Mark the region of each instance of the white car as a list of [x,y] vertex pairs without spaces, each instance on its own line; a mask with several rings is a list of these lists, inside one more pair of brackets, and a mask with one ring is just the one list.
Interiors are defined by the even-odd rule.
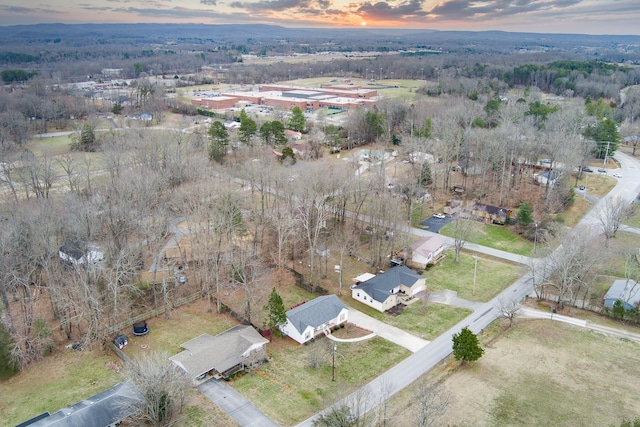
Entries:
[[432,215],[434,216],[432,217],[439,219],[444,219],[447,217],[442,213],[436,213]]
[[622,176],[620,174],[616,173],[612,174],[613,177],[618,178],[622,178]]

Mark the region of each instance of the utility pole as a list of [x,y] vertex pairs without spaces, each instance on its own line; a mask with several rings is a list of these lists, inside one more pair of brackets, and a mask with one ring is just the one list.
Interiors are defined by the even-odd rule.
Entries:
[[337,344],[334,343],[333,345],[332,360],[332,382],[336,381],[335,380],[335,356],[337,348]]
[[534,242],[534,246],[533,251],[535,255],[537,252],[537,242],[538,228],[538,224],[539,223],[535,222],[535,229]]
[[472,293],[475,297],[476,289],[476,284],[477,268],[478,256],[476,255],[474,255],[474,268],[473,285],[473,289]]

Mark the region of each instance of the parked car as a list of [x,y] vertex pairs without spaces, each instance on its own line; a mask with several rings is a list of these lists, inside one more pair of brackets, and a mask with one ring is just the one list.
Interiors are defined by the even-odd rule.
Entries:
[[593,172],[593,169],[589,167],[582,167],[582,171],[585,172]]
[[445,214],[441,213],[435,213],[433,216],[433,217],[438,219],[442,219],[446,218]]
[[621,177],[623,176],[618,173],[614,173],[612,176],[616,178],[623,178]]
[[584,186],[580,186],[579,189],[581,191],[583,191],[587,188]]
[[602,173],[606,173],[607,172],[605,168],[598,168],[598,172]]

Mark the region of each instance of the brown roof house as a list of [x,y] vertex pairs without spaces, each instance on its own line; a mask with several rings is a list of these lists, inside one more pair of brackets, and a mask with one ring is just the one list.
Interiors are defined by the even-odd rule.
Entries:
[[238,372],[264,362],[267,358],[265,347],[268,340],[261,336],[252,326],[238,325],[215,336],[210,335],[205,333],[181,345],[185,350],[169,359],[184,370],[195,383],[205,379],[208,374],[218,378],[226,379]]

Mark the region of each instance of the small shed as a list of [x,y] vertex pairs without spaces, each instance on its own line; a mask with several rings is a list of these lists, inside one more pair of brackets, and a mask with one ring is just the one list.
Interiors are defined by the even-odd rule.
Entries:
[[640,303],[640,284],[634,280],[630,279],[619,279],[615,280],[605,295],[604,300],[604,306],[611,309],[617,300],[621,301],[626,311],[638,306]]

